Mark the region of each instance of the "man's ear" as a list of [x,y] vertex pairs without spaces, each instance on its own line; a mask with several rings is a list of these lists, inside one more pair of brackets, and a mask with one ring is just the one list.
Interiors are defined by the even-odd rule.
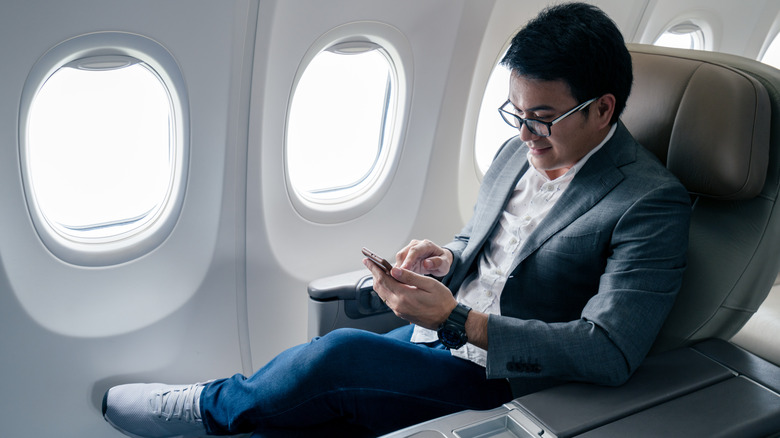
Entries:
[[609,93],[602,96],[591,105],[594,110],[594,115],[597,117],[600,129],[609,126],[613,114],[615,110],[616,100],[615,95]]

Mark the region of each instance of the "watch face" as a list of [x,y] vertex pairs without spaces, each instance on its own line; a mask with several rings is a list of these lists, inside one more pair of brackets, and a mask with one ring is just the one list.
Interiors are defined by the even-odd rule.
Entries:
[[442,343],[446,346],[450,348],[459,348],[466,343],[465,336],[465,331],[461,331],[459,328],[448,324],[439,331],[439,338]]
[[467,334],[465,328],[465,324],[467,320],[468,314],[471,310],[471,308],[462,304],[458,304],[453,310],[447,319],[438,330],[438,336],[443,345],[450,349],[458,349],[468,342]]
[[447,329],[443,329],[441,333],[442,337],[442,342],[443,342],[448,345],[451,344],[456,343],[460,339],[459,338],[456,333],[455,333],[451,330]]

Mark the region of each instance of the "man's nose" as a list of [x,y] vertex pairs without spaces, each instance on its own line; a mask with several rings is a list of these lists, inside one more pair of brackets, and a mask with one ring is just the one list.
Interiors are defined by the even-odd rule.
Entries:
[[519,130],[519,136],[521,140],[525,141],[536,140],[540,138],[542,138],[541,137],[531,132],[526,123],[522,123],[522,125],[518,128]]

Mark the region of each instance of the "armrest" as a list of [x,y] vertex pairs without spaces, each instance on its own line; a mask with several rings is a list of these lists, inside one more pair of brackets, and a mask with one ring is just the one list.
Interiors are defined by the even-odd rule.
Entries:
[[337,328],[350,327],[363,329],[382,333],[407,323],[395,316],[379,297],[373,289],[373,278],[364,269],[314,280],[308,285],[309,303],[309,337],[321,336]]
[[319,279],[309,283],[308,290],[310,299],[321,302],[338,300],[345,301],[345,312],[350,318],[357,319],[390,311],[373,289],[373,278],[363,271],[352,272]]
[[312,281],[308,286],[308,292],[310,298],[317,301],[344,300],[351,300],[356,298],[356,292],[363,288],[367,288],[372,290],[372,279],[366,270],[359,270],[323,278]]
[[514,402],[536,419],[549,431],[559,437],[570,437],[693,392],[733,377],[735,373],[689,348],[683,348],[648,357],[629,380],[622,386],[610,387],[581,383],[570,383],[518,398]]
[[483,438],[542,436],[554,438],[637,436],[775,436],[780,427],[780,396],[772,390],[777,382],[779,368],[725,341],[715,339],[648,357],[626,384],[615,388],[581,383],[569,383],[524,396],[493,410],[485,411],[465,411],[425,422],[388,435],[383,438],[415,438],[419,436],[439,436],[450,438],[478,437]]

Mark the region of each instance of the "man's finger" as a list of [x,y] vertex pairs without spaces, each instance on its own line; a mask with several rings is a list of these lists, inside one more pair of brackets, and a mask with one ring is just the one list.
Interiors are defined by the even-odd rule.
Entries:
[[391,271],[391,276],[399,282],[423,290],[428,290],[431,288],[432,282],[437,282],[437,280],[414,272],[410,270],[394,267]]

